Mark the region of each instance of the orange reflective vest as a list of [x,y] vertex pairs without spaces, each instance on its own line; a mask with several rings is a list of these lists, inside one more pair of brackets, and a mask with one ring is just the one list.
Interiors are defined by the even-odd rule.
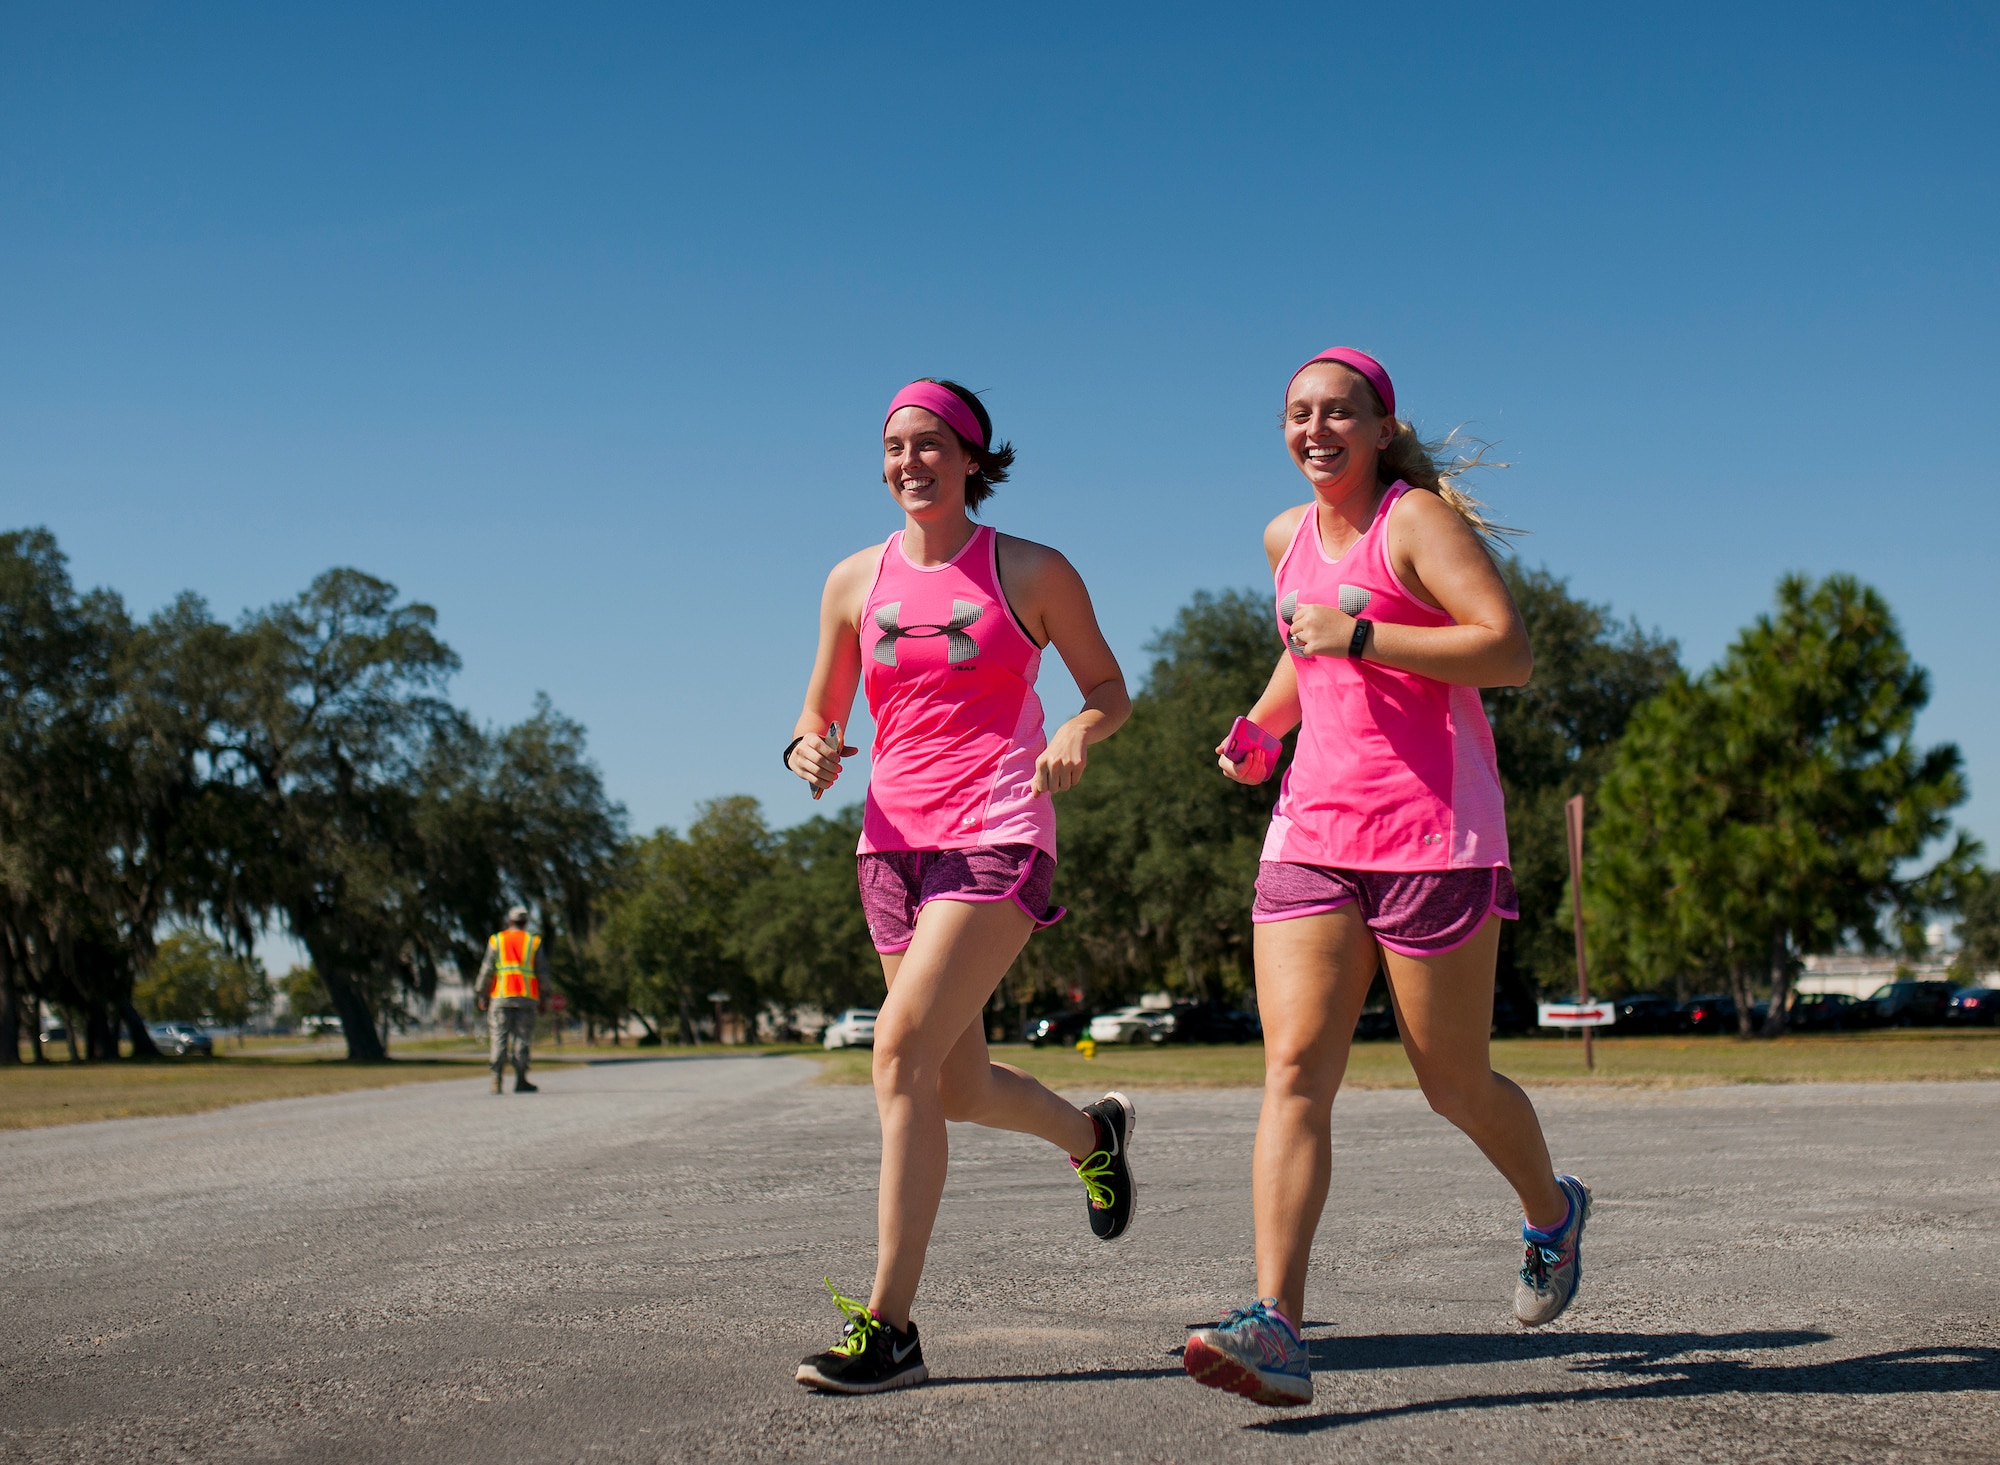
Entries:
[[490,998],[522,998],[539,999],[539,989],[535,969],[541,938],[523,931],[509,928],[489,937],[489,949],[494,953],[495,965]]

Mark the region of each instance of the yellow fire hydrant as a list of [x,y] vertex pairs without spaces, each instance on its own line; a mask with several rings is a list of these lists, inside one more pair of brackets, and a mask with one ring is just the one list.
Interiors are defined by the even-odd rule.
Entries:
[[1077,1041],[1075,1047],[1085,1060],[1094,1060],[1097,1049],[1097,1045],[1094,1039],[1087,1036]]

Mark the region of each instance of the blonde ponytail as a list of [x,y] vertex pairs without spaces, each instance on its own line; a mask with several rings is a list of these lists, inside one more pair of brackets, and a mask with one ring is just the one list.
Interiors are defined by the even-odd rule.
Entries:
[[[1441,439],[1424,441],[1409,421],[1397,418],[1395,436],[1377,459],[1377,479],[1386,486],[1400,479],[1417,488],[1436,493],[1479,535],[1491,552],[1505,549],[1507,539],[1528,531],[1494,523],[1485,516],[1483,504],[1459,486],[1459,478],[1476,469],[1510,466],[1486,459],[1489,444],[1461,437],[1456,429]],[[1470,457],[1458,450],[1467,442],[1475,445]]]

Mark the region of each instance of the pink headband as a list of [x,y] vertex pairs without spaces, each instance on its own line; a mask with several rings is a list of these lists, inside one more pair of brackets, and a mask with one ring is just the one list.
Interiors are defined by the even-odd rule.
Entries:
[[1387,415],[1394,418],[1396,410],[1396,400],[1393,385],[1387,372],[1373,357],[1355,348],[1337,347],[1323,351],[1296,370],[1293,379],[1308,366],[1321,361],[1332,361],[1349,367],[1363,376],[1375,390],[1381,400]]
[[920,407],[933,413],[948,423],[963,440],[982,450],[990,445],[971,408],[954,392],[934,382],[919,380],[904,387],[892,400],[884,420],[885,430],[888,420],[900,409],[910,406]]

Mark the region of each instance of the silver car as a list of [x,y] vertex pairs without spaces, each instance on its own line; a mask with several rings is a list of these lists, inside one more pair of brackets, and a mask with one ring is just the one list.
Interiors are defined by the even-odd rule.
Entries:
[[213,1057],[213,1041],[210,1035],[196,1024],[181,1022],[162,1022],[148,1025],[148,1033],[161,1052],[182,1056],[195,1055],[205,1057]]

